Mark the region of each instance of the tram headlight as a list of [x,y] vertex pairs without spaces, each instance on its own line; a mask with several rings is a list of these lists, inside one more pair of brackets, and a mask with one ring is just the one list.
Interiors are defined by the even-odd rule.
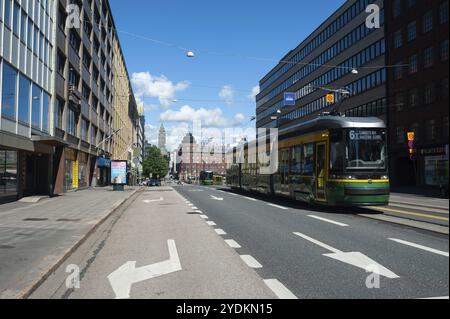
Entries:
[[389,178],[389,176],[385,175],[380,177],[382,178],[380,179],[384,180],[388,180]]

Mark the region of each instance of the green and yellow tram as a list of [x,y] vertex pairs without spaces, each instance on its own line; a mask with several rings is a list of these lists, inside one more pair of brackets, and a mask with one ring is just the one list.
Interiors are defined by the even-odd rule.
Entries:
[[199,179],[201,185],[213,185],[214,183],[214,173],[211,171],[202,171],[201,170]]
[[232,149],[227,155],[228,159],[227,176],[227,185],[234,188],[262,193],[272,196],[283,196],[304,202],[335,206],[366,206],[387,205],[389,201],[390,188],[387,159],[387,130],[384,122],[377,118],[348,118],[337,116],[321,116],[315,119],[278,131],[278,150],[270,151],[278,151],[277,170],[272,174],[264,174],[263,166],[265,161],[261,161],[262,154],[266,152],[266,145],[262,148],[255,143],[248,143]]

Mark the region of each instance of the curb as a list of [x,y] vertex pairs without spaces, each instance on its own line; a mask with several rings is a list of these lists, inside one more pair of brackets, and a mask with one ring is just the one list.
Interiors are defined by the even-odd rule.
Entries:
[[23,289],[17,298],[18,299],[26,299],[54,272],[59,267],[72,255],[74,251],[78,249],[101,225],[127,201],[133,197],[136,193],[143,188],[137,188],[136,190],[132,191],[130,195],[111,207],[110,211],[87,232],[65,252],[59,260],[44,273],[40,279],[39,279],[28,288]]
[[436,233],[443,234],[449,236],[449,226],[444,226],[418,221],[392,216],[384,215],[379,216],[377,215],[373,215],[359,214],[358,216],[371,219],[389,223],[394,224],[406,226],[417,229],[424,230]]

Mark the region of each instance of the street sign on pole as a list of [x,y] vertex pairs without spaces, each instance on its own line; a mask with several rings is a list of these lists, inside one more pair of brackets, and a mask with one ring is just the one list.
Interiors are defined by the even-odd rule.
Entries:
[[296,101],[296,97],[295,93],[291,92],[285,92],[284,95],[284,106],[295,106]]
[[334,93],[328,93],[326,96],[326,102],[329,104],[334,104],[335,102],[335,97]]

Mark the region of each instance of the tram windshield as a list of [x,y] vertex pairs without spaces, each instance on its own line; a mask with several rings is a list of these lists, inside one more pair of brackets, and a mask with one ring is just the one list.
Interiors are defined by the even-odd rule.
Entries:
[[347,169],[351,170],[358,169],[386,169],[386,140],[384,131],[376,130],[349,130],[347,135],[348,139],[346,153],[347,165]]
[[387,166],[386,159],[386,134],[385,130],[355,129],[345,130],[343,134],[335,134],[331,144],[330,157],[331,162],[330,165],[331,170],[336,171],[349,170],[347,171],[358,170],[386,170]]

